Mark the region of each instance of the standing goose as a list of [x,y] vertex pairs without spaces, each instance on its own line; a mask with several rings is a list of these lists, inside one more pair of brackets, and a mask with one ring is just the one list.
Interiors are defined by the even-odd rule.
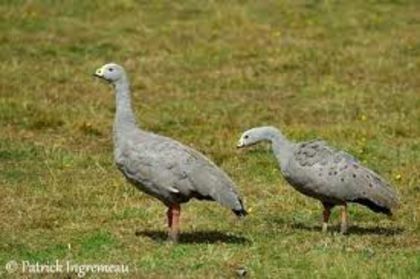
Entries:
[[347,233],[347,203],[350,202],[362,204],[375,212],[392,215],[392,210],[399,205],[397,194],[387,182],[374,172],[363,166],[350,155],[342,151],[336,150],[330,147],[323,141],[315,140],[299,143],[293,143],[286,139],[279,130],[273,127],[257,127],[243,133],[238,143],[238,148],[249,146],[262,141],[267,141],[271,143],[273,152],[280,165],[280,169],[285,179],[298,191],[307,196],[320,200],[324,207],[322,231],[326,233],[331,210],[335,205],[343,205],[341,217],[341,233]]
[[169,240],[177,241],[179,232],[180,204],[188,201],[192,198],[216,201],[222,205],[231,209],[237,216],[241,217],[247,214],[233,182],[224,172],[202,154],[172,139],[151,133],[138,128],[131,105],[129,82],[124,68],[116,64],[112,63],[103,66],[96,71],[94,75],[107,81],[114,86],[116,98],[116,113],[113,127],[114,159],[118,168],[128,180],[140,190],[162,201],[168,208],[167,213],[169,232]]

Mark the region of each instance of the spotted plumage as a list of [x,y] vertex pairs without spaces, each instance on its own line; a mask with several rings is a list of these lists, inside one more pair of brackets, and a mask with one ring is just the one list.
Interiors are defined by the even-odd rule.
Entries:
[[[338,205],[346,206],[348,202],[361,204],[376,212],[392,215],[392,210],[397,207],[399,203],[397,195],[392,186],[377,174],[359,163],[356,159],[347,153],[328,146],[325,141],[315,140],[299,143],[294,143],[287,140],[278,129],[271,127],[259,127],[244,132],[237,146],[242,147],[264,141],[270,141],[275,155],[279,162],[281,171],[288,183],[301,193],[321,201],[324,206],[324,221],[323,229],[326,230],[326,224],[328,220],[331,208]],[[342,231],[345,232],[347,228],[347,213],[343,212]]]

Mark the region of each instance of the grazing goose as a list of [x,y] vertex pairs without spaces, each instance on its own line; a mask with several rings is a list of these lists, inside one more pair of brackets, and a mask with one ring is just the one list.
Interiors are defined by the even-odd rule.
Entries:
[[241,217],[247,214],[233,182],[224,172],[202,154],[170,138],[151,133],[138,128],[131,105],[129,82],[124,68],[116,64],[111,63],[103,66],[96,71],[94,75],[111,83],[115,89],[116,101],[116,111],[113,129],[114,159],[118,168],[128,180],[140,190],[162,201],[168,208],[167,214],[170,240],[177,241],[179,232],[180,204],[188,201],[192,198],[215,201],[226,207],[230,208],[237,216]]
[[396,193],[390,185],[378,175],[358,162],[350,155],[342,151],[336,150],[330,147],[323,141],[315,140],[299,143],[293,143],[286,139],[279,130],[273,127],[257,127],[243,133],[238,143],[238,148],[249,146],[262,141],[267,141],[271,143],[273,152],[280,165],[280,169],[285,179],[298,191],[307,196],[320,200],[324,207],[322,231],[326,233],[331,210],[335,205],[343,205],[341,217],[341,233],[347,233],[347,202],[360,203],[375,212],[392,215],[392,209],[398,206],[398,198]]

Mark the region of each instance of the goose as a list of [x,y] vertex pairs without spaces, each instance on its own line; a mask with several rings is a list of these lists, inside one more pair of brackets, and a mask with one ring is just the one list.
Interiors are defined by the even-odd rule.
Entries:
[[279,164],[280,170],[286,181],[299,192],[305,195],[319,200],[324,205],[322,231],[326,233],[331,211],[334,206],[342,206],[340,232],[344,234],[348,228],[348,220],[347,203],[356,203],[366,206],[374,212],[392,215],[393,209],[399,207],[399,202],[397,194],[390,184],[373,171],[359,163],[354,157],[343,151],[331,147],[323,140],[313,140],[297,143],[288,140],[279,129],[269,126],[263,126],[250,129],[244,132],[240,137],[237,147],[242,148],[266,141],[271,143],[272,150]]
[[231,178],[227,174],[201,153],[173,139],[141,129],[137,124],[131,103],[131,96],[129,80],[123,67],[114,63],[108,63],[97,69],[94,76],[104,80],[113,85],[116,101],[116,110],[113,129],[114,160],[118,169],[120,170],[127,180],[141,191],[159,200],[167,206],[168,234],[168,239],[175,242],[179,239],[180,205],[192,199],[215,201],[233,211],[237,216],[242,217],[247,214],[242,201]]

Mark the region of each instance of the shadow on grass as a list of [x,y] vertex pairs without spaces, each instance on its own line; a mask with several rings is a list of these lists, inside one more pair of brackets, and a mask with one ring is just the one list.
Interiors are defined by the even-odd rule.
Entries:
[[[179,237],[178,243],[185,244],[215,243],[243,244],[249,244],[250,242],[247,238],[240,236],[236,236],[222,232],[218,231],[196,231],[192,232],[181,232]],[[166,241],[168,237],[167,233],[162,231],[148,230],[144,230],[142,231],[136,231],[134,235],[139,236],[148,237],[156,241]]]
[[[404,232],[404,229],[399,227],[391,228],[385,228],[376,226],[370,227],[361,227],[357,225],[352,225],[348,227],[347,236],[352,234],[357,235],[381,235],[386,236],[399,235]],[[310,226],[300,223],[294,223],[290,226],[295,229],[310,231],[321,232],[321,226],[318,225]],[[339,226],[335,225],[336,226],[329,226],[328,229],[329,232],[339,232]]]

